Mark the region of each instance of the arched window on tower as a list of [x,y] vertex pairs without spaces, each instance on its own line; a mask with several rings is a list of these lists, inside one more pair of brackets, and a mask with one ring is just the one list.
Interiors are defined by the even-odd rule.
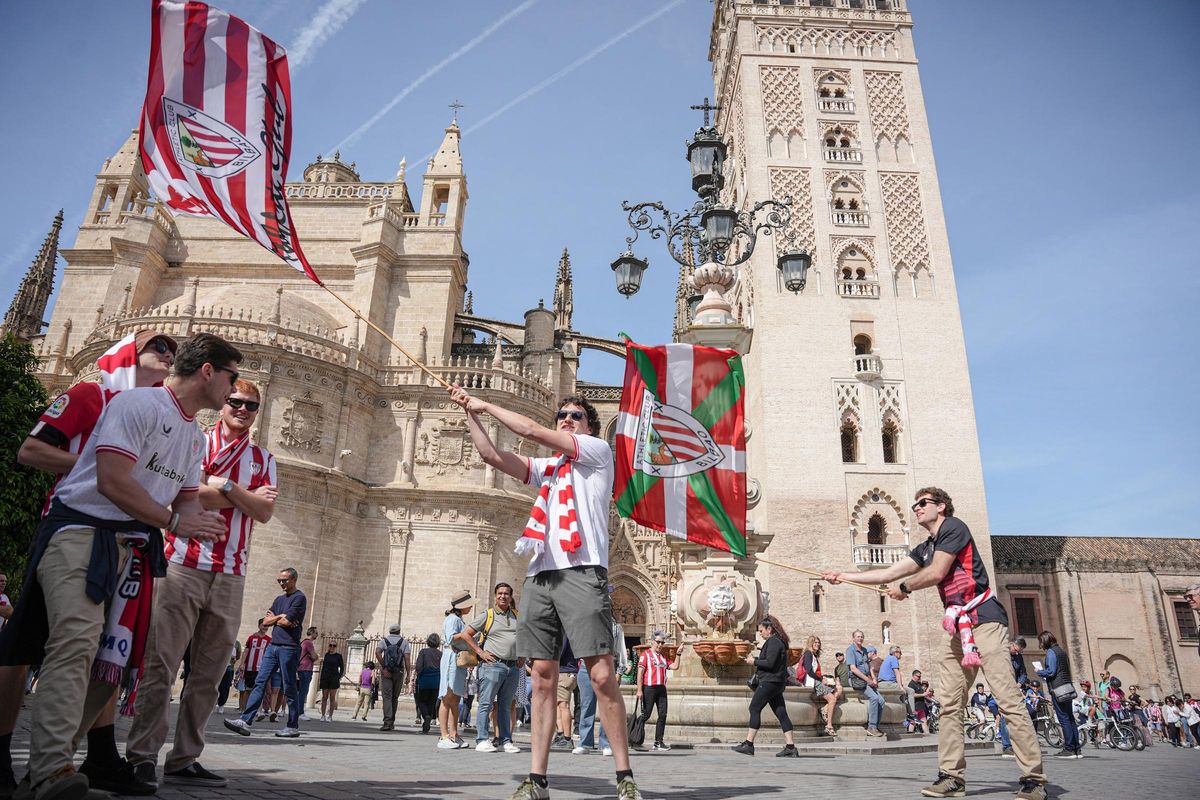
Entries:
[[899,426],[897,422],[894,418],[889,417],[884,423],[881,430],[882,445],[884,462],[890,464],[894,464],[899,462]]
[[843,463],[858,463],[858,427],[852,419],[844,420],[840,430],[841,450]]
[[855,355],[866,355],[872,353],[872,343],[870,337],[864,334],[859,334],[853,338],[854,351]]
[[867,541],[868,545],[881,545],[885,544],[886,536],[886,523],[884,519],[880,514],[876,513],[871,516],[868,523]]
[[868,225],[868,215],[863,211],[866,207],[861,188],[846,177],[836,179],[831,188],[832,221],[838,225],[864,226]]

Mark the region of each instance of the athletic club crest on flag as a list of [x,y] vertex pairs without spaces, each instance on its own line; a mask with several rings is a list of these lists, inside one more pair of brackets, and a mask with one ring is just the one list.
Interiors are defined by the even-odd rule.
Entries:
[[286,195],[287,168],[290,156],[292,127],[288,62],[284,49],[240,19],[197,1],[152,0],[151,44],[147,86],[139,132],[139,148],[142,165],[155,196],[174,213],[214,217],[269,250],[317,283],[322,283],[308,263],[297,238]]
[[240,172],[261,156],[260,150],[235,129],[191,106],[164,97],[162,102],[167,132],[176,161],[181,165],[209,178],[227,178]]
[[625,377],[616,440],[616,479],[614,491],[618,513],[647,527],[744,557],[746,553],[745,530],[746,506],[743,376],[740,358],[736,351],[680,344],[646,347],[627,340]]

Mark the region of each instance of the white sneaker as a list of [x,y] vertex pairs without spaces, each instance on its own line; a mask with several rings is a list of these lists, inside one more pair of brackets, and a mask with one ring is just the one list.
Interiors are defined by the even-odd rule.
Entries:
[[224,707],[220,706],[216,706],[218,707],[215,707],[215,713],[222,715],[224,714]]
[[503,744],[502,748],[503,752],[512,754],[522,752],[520,747],[516,745],[512,741],[508,741]]
[[613,751],[611,747],[605,747],[602,751],[602,755],[608,757],[612,757]]
[[299,720],[304,721],[311,721],[311,718],[307,716],[308,715],[302,713],[299,717]]
[[571,753],[577,755],[586,754],[590,751],[588,748],[581,746],[577,746],[572,749]]
[[459,749],[458,745],[452,738],[441,737],[436,745],[438,749],[452,750]]
[[468,749],[472,746],[467,742],[460,736],[454,736],[453,740],[459,749]]
[[284,738],[296,738],[300,736],[300,731],[296,728],[285,727],[273,733],[275,737]]
[[492,753],[498,751],[495,745],[489,738],[476,743],[475,750],[478,752]]
[[255,718],[254,722],[259,722],[265,720],[268,716],[267,712],[259,712]]

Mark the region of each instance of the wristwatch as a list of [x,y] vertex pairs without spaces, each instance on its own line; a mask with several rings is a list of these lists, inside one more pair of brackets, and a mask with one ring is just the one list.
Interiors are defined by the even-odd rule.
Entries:
[[910,596],[911,592],[906,583],[907,582],[901,582],[899,585],[899,589],[905,594]]
[[226,480],[220,489],[220,491],[223,495],[227,495],[234,489],[235,483],[230,479],[226,479]]

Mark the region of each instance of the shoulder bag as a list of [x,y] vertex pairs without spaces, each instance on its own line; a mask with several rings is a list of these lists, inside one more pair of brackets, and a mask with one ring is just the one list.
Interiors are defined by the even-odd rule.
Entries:
[[628,741],[631,746],[640,746],[644,743],[645,735],[645,724],[640,707],[642,701],[639,697],[635,702],[632,716],[628,719]]

